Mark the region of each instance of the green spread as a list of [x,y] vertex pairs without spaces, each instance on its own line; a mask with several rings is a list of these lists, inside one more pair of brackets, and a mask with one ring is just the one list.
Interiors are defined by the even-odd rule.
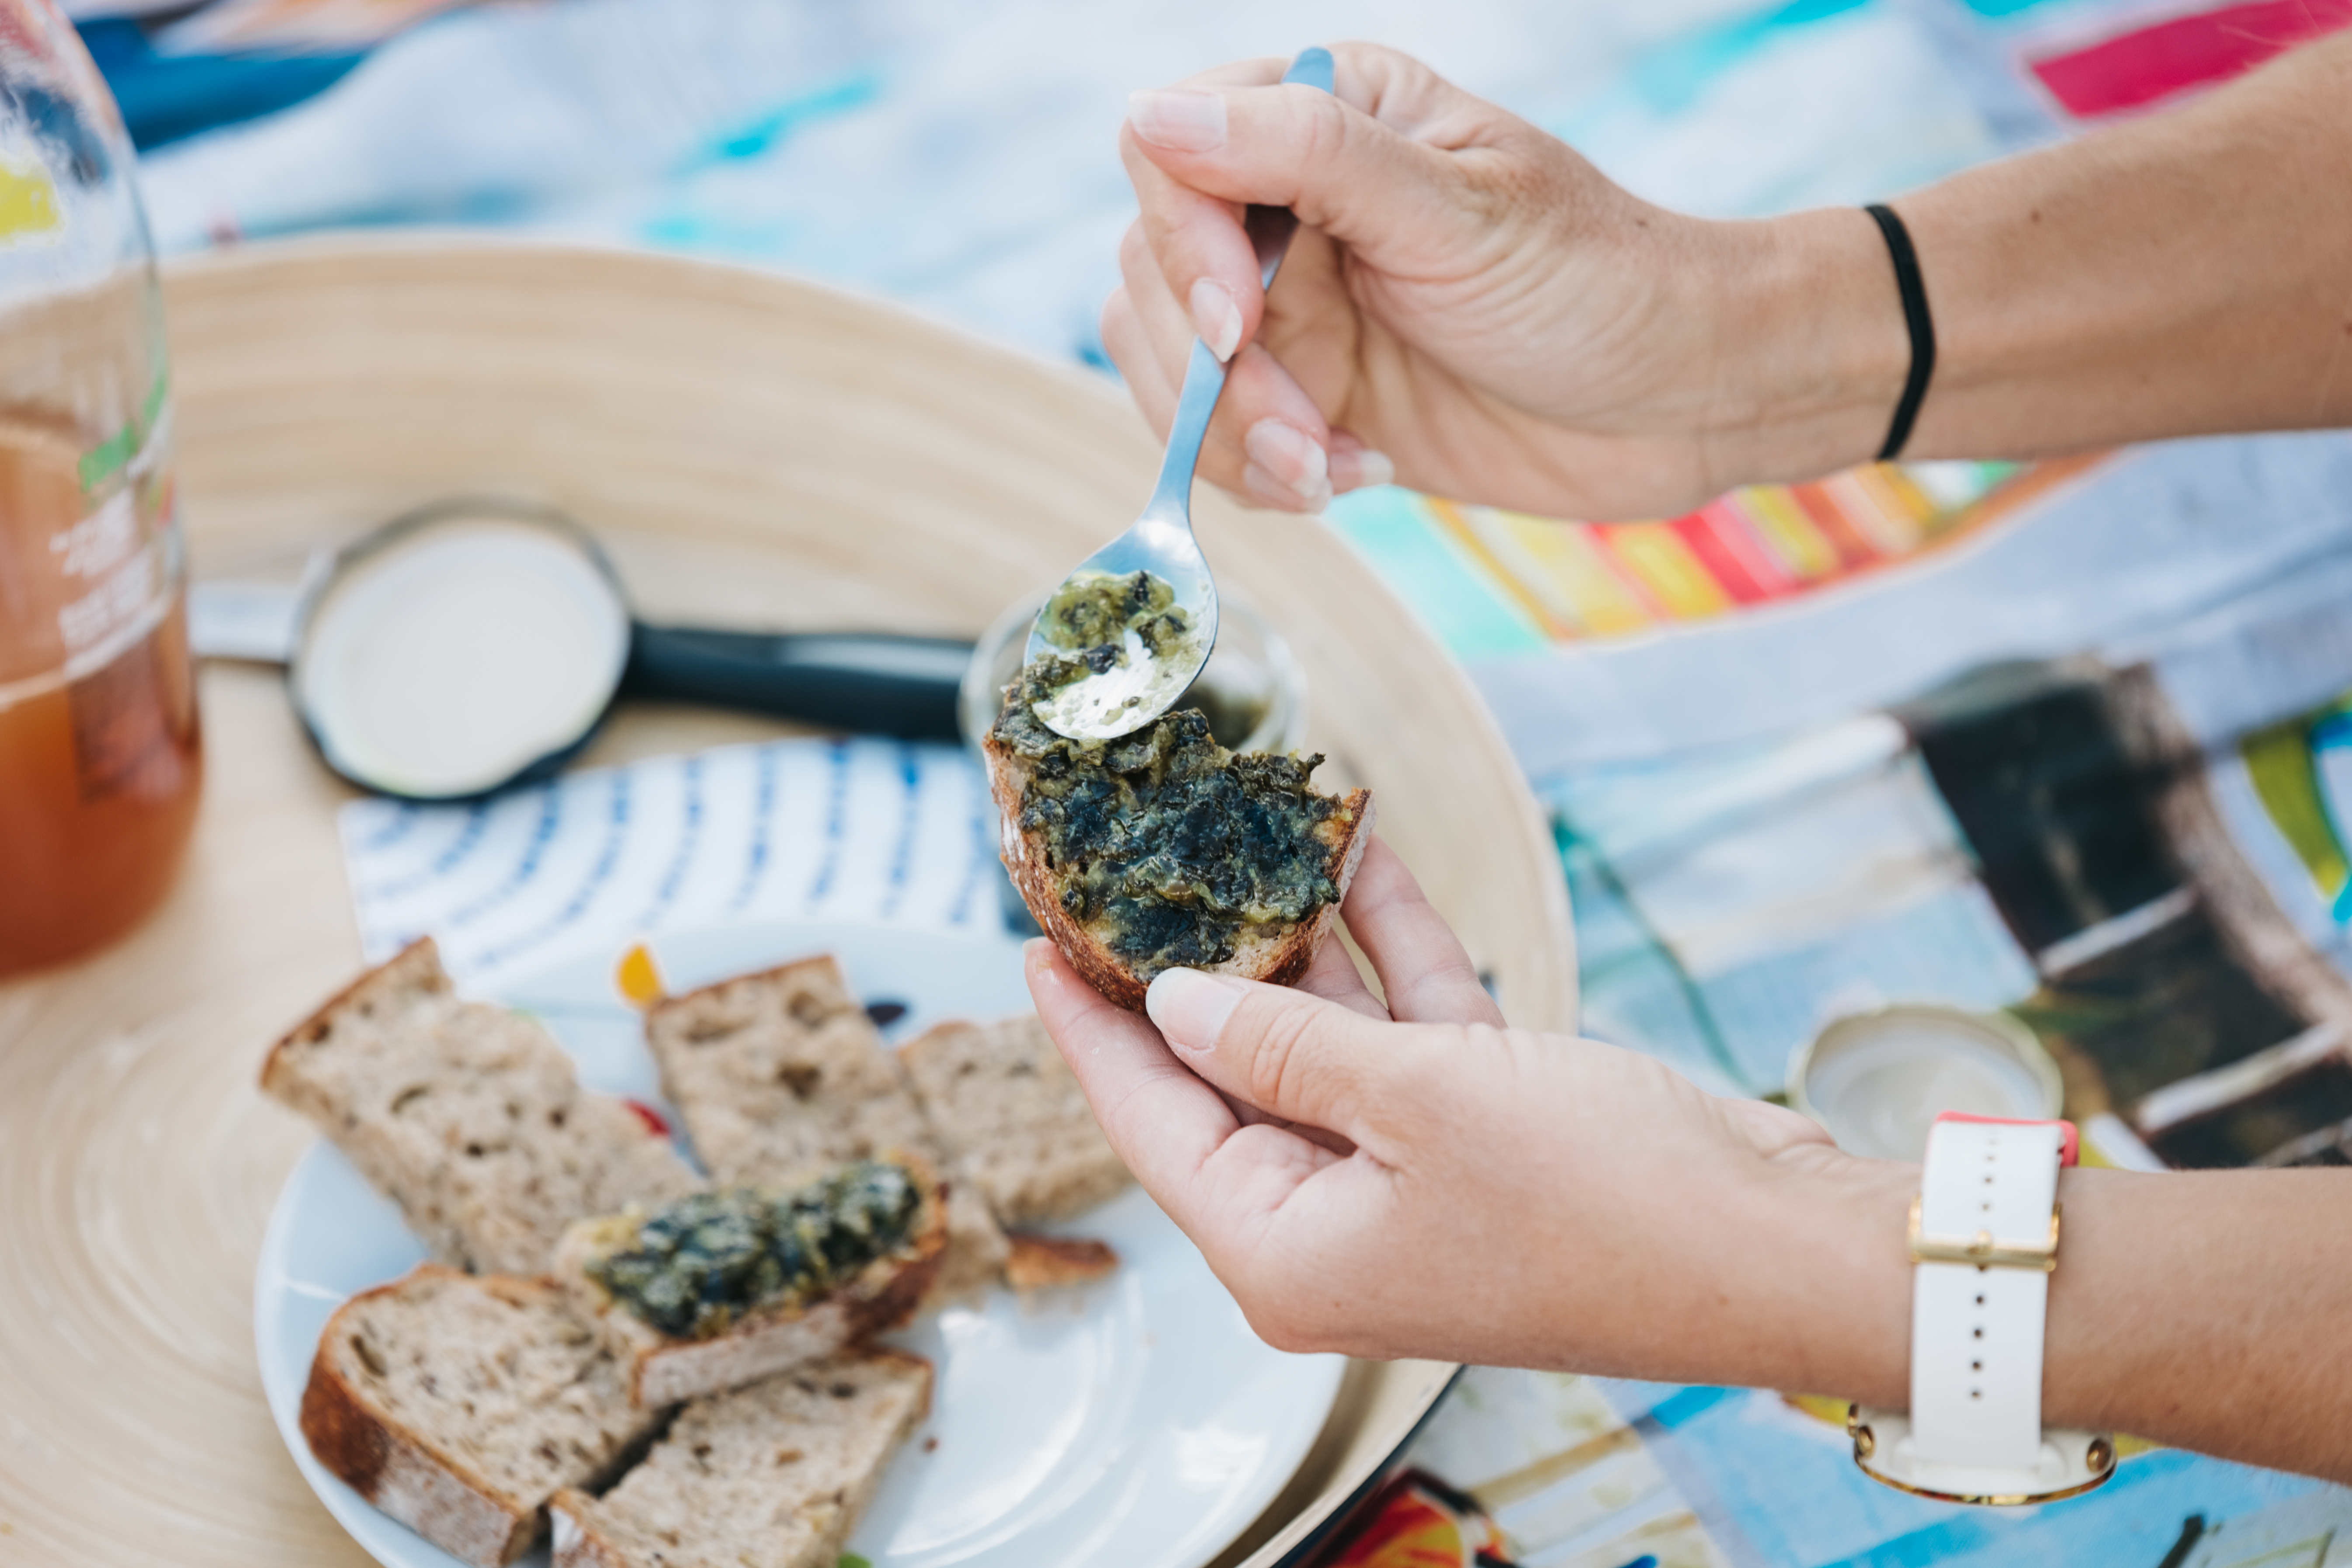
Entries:
[[1037,683],[1032,700],[1040,719],[1060,732],[1102,737],[1129,731],[1171,705],[1192,683],[1206,656],[1206,648],[1167,581],[1148,572],[1117,574],[1090,571],[1073,574],[1049,601],[1038,622],[1043,641],[1065,655],[1050,668],[1051,679]]
[[722,1332],[749,1311],[777,1302],[796,1303],[822,1294],[870,1263],[904,1249],[923,1198],[911,1172],[892,1163],[863,1162],[841,1168],[798,1190],[778,1193],[739,1187],[691,1194],[635,1220],[625,1243],[588,1261],[585,1272],[629,1312],[671,1338],[708,1339]]
[[1074,742],[1046,728],[1034,711],[1040,698],[1073,679],[1066,656],[1049,655],[1032,663],[1012,689],[992,736],[1034,768],[1024,789],[1019,826],[1040,837],[1065,910],[1146,981],[1168,968],[1212,966],[1234,955],[1237,938],[1249,931],[1305,921],[1338,897],[1323,826],[1346,810],[1339,800],[1314,793],[1308,780],[1322,756],[1236,755],[1216,743],[1198,709],[1170,713],[1147,729],[1108,742]]
[[1131,628],[1153,659],[1164,658],[1185,643],[1189,622],[1183,610],[1174,607],[1174,590],[1169,583],[1149,572],[1121,575],[1092,571],[1073,574],[1049,601],[1045,610],[1043,630],[1047,644],[1079,656],[1096,674],[1126,661],[1123,635]]

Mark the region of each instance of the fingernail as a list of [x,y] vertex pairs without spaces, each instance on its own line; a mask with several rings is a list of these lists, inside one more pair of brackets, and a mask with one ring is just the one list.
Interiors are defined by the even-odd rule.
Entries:
[[1179,968],[1165,971],[1150,983],[1146,1000],[1148,1016],[1172,1045],[1188,1051],[1205,1052],[1212,1048],[1223,1026],[1242,999],[1245,987],[1237,981],[1195,970]]
[[1386,454],[1371,449],[1361,449],[1350,452],[1334,452],[1330,458],[1332,489],[1346,491],[1391,484],[1395,477],[1393,462]]
[[1305,500],[1290,486],[1256,463],[1245,463],[1243,476],[1244,488],[1265,504],[1290,512],[1318,512],[1331,498],[1328,488],[1318,497]]
[[1331,489],[1328,458],[1325,448],[1304,431],[1277,418],[1263,418],[1249,427],[1244,439],[1248,459],[1287,487],[1293,500],[1318,506],[1330,499]]
[[1197,333],[1221,362],[1229,361],[1238,346],[1244,324],[1234,297],[1222,283],[1205,278],[1196,280],[1189,293],[1190,310]]
[[1208,152],[1224,145],[1227,132],[1226,105],[1221,95],[1188,89],[1148,89],[1130,92],[1129,119],[1139,139],[1163,148],[1189,152]]

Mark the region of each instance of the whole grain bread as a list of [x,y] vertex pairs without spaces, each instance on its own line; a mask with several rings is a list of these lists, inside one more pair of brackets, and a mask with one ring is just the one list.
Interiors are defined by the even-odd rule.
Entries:
[[783,1301],[751,1313],[710,1339],[671,1338],[619,1305],[586,1271],[586,1264],[634,1236],[635,1226],[605,1218],[577,1223],[568,1232],[556,1251],[555,1275],[579,1316],[593,1324],[624,1369],[630,1397],[642,1407],[657,1408],[733,1389],[841,1352],[871,1336],[902,1325],[913,1316],[935,1280],[947,1246],[946,1205],[928,1164],[903,1155],[923,1194],[903,1254],[877,1259],[831,1291],[809,1301]]
[[899,1054],[951,1181],[975,1187],[1004,1226],[1032,1226],[1067,1217],[1118,1194],[1132,1179],[1097,1122],[1076,1077],[1036,1016],[1024,1015],[985,1024],[942,1022],[899,1048]]
[[427,1263],[398,1281],[362,1292],[338,1308],[322,1333],[300,1408],[300,1429],[320,1462],[378,1508],[460,1559],[488,1567],[519,1558],[537,1536],[547,1500],[562,1487],[591,1485],[615,1470],[660,1418],[631,1404],[621,1363],[565,1308],[561,1292],[545,1281],[474,1276]]
[[[938,1152],[898,1058],[883,1040],[832,957],[821,954],[664,999],[646,1013],[646,1035],[670,1101],[679,1111],[704,1167],[723,1185],[793,1186],[833,1166],[901,1151],[936,1156]],[[993,1279],[1007,1252],[1003,1237],[982,1194],[950,1177],[945,1200],[948,1247],[933,1286],[940,1300],[968,1293]]]
[[698,1185],[695,1174],[664,1138],[622,1101],[582,1089],[570,1057],[538,1021],[506,1008],[458,999],[428,937],[366,973],[275,1046],[260,1074],[263,1089],[312,1121],[379,1190],[399,1205],[410,1227],[445,1262],[480,1272],[533,1275],[542,1272],[565,1226],[577,1218],[667,1200]]
[[[1000,814],[1000,857],[1037,925],[1083,978],[1110,1003],[1141,1012],[1149,983],[1063,906],[1059,882],[1040,833],[1024,831],[1020,826],[1024,792],[1035,771],[1034,763],[991,734],[982,743],[992,794]],[[1375,816],[1370,792],[1358,787],[1339,797],[1341,809],[1319,826],[1315,836],[1328,852],[1325,868],[1338,893],[1307,921],[1242,930],[1230,957],[1206,968],[1213,972],[1277,984],[1291,984],[1305,974],[1339,915],[1340,905],[1371,837]]]
[[685,1407],[665,1438],[617,1486],[599,1499],[572,1489],[552,1500],[555,1568],[834,1568],[845,1540],[873,1495],[892,1454],[928,1412],[932,1369],[920,1358],[892,1352],[871,1352],[823,1362]]
[[646,1035],[668,1098],[684,1117],[697,1153],[715,1179],[724,1184],[789,1185],[843,1163],[928,1146],[928,1133],[900,1068],[830,956],[817,956],[716,984],[658,1002],[646,1016]]

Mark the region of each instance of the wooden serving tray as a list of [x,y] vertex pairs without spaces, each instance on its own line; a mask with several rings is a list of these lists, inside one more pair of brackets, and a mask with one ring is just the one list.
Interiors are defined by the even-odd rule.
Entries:
[[[1017,596],[1047,584],[1135,514],[1156,472],[1157,443],[1115,386],[957,334],[897,309],[774,276],[649,256],[436,237],[247,247],[167,270],[184,513],[197,576],[294,579],[307,554],[430,498],[488,489],[551,500],[599,531],[646,616],[777,628],[866,627],[972,636]],[[273,670],[214,665],[202,677],[207,793],[187,869],[161,913],[124,942],[88,962],[0,985],[0,1557],[8,1563],[312,1564],[366,1562],[304,1487],[265,1410],[253,1349],[250,1289],[266,1216],[310,1130],[260,1098],[253,1079],[265,1047],[362,964],[332,816],[348,794],[307,751]],[[1570,1028],[1576,1005],[1566,893],[1544,817],[1460,669],[1333,533],[1308,521],[1243,511],[1203,487],[1198,525],[1221,580],[1285,632],[1307,670],[1311,744],[1331,754],[1330,778],[1375,789],[1381,832],[1412,865],[1522,1026]],[[1224,1562],[1276,1564],[1381,1468],[1444,1388],[1451,1365],[1360,1363],[1298,1479]],[[787,732],[783,725],[697,710],[644,709],[616,715],[590,763]],[[1461,1268],[1462,1258],[1402,1258],[1399,1268]]]

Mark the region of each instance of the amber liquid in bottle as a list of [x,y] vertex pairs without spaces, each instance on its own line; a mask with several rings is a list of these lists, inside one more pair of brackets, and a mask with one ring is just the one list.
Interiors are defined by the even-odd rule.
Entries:
[[111,505],[91,511],[80,480],[84,441],[55,425],[0,411],[0,975],[58,962],[88,951],[129,930],[159,903],[175,874],[193,825],[202,779],[199,736],[176,540],[151,541],[148,522],[169,505],[168,479],[123,486]]

